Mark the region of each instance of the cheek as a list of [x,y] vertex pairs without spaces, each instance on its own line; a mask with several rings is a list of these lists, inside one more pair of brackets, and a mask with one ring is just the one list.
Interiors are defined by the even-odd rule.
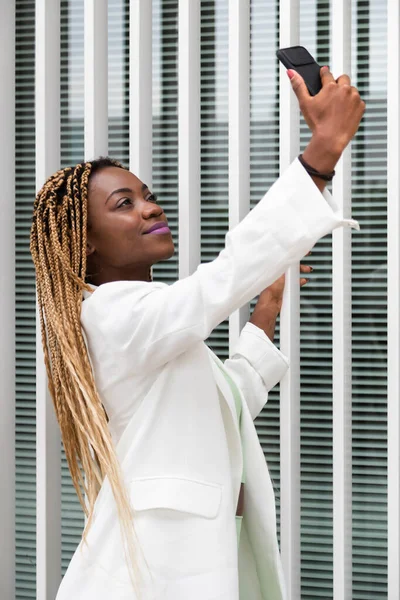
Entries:
[[93,242],[99,250],[109,254],[115,254],[116,251],[120,252],[125,247],[132,247],[132,245],[140,245],[140,236],[138,226],[134,219],[117,215],[113,215],[98,224],[95,230],[93,228]]

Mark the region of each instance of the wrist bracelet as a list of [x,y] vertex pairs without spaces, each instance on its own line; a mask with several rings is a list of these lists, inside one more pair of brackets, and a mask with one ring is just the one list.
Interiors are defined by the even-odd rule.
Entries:
[[322,173],[316,170],[307,163],[303,158],[302,154],[301,153],[298,157],[299,162],[300,162],[308,174],[311,176],[317,177],[327,182],[332,180],[335,174],[335,170],[329,173]]

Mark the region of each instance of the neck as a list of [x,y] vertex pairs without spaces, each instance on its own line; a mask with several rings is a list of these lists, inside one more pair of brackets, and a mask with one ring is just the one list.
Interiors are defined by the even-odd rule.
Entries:
[[130,268],[121,268],[115,269],[111,267],[104,267],[96,271],[94,269],[94,274],[90,276],[87,275],[88,283],[92,283],[97,286],[107,283],[119,281],[143,281],[147,282],[151,281],[151,265],[137,267],[134,269]]

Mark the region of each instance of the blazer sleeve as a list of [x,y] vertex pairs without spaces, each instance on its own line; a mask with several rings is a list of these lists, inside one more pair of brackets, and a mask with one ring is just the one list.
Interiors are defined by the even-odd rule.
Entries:
[[340,226],[359,227],[355,221],[343,219],[329,193],[321,194],[297,158],[261,200],[236,227],[227,233],[225,247],[214,261],[199,266],[193,275],[171,284],[121,281],[100,285],[82,305],[81,322],[88,339],[90,348],[104,346],[104,352],[117,353],[119,362],[119,373],[137,371],[143,374],[161,366],[189,348],[192,344],[206,339],[214,328],[234,311],[249,301],[277,279],[292,263],[302,258],[320,238]]
[[268,400],[268,392],[280,381],[287,371],[289,364],[288,360],[282,352],[273,344],[264,331],[248,321],[243,329],[230,359],[225,360],[224,366],[241,391],[248,406],[253,419],[257,417]]

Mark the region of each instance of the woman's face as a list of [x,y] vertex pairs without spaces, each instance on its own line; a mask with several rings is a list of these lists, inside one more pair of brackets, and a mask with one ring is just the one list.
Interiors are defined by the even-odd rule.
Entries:
[[95,172],[89,179],[88,196],[87,271],[91,276],[90,280],[97,285],[111,281],[124,280],[148,280],[150,266],[160,261],[170,258],[174,251],[174,245],[165,214],[146,185],[130,172],[118,167],[110,166]]

